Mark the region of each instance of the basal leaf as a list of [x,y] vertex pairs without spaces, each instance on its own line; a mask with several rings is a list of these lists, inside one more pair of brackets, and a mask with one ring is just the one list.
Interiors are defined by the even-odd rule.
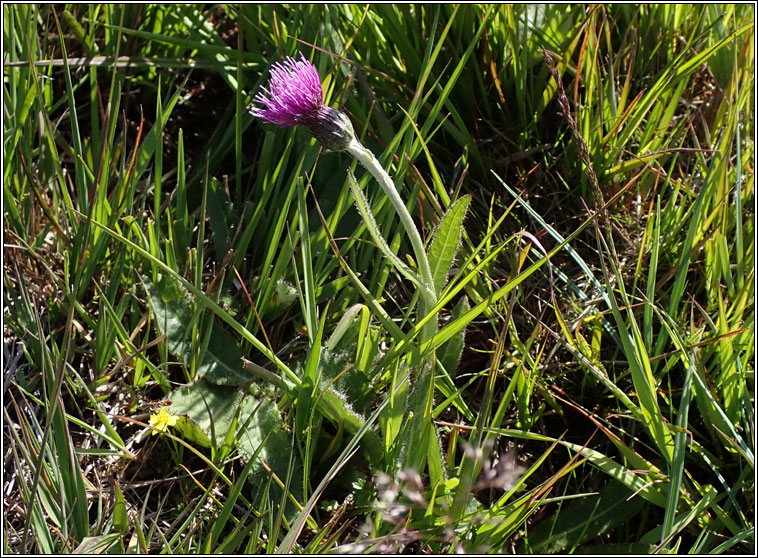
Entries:
[[254,456],[260,445],[265,444],[258,455],[258,460],[264,462],[283,479],[285,478],[290,454],[292,450],[290,434],[285,429],[285,425],[275,403],[265,400],[259,400],[248,394],[242,399],[239,420],[240,427],[239,438],[239,450],[245,459],[249,459]]
[[[227,440],[230,429],[234,428],[237,449],[244,460],[256,459],[257,463],[253,465],[250,478],[259,486],[261,477],[272,471],[282,480],[286,479],[292,450],[291,437],[286,429],[276,404],[266,400],[261,400],[249,394],[245,395],[236,387],[215,385],[204,380],[176,389],[171,395],[171,412],[184,416],[184,420],[177,422],[177,428],[184,438],[203,446],[209,446],[214,440],[217,447]],[[296,467],[291,488],[295,491],[302,485],[300,468]],[[274,485],[271,490],[279,491]]]
[[[276,403],[266,400],[259,400],[249,394],[242,399],[238,423],[239,427],[237,435],[239,452],[245,460],[256,459],[257,463],[253,466],[250,478],[260,492],[264,483],[260,482],[268,475],[274,474],[283,482],[287,479],[291,456],[293,452],[291,432],[286,428]],[[302,465],[296,453],[294,468],[289,488],[296,500],[302,501]],[[277,482],[272,482],[271,487],[276,499],[280,499],[281,489]],[[289,516],[296,511],[288,504],[286,513]]]
[[[238,389],[232,387],[215,385],[203,380],[184,386],[172,392],[170,397],[172,402],[170,408],[173,414],[183,415],[188,418],[191,424],[176,423],[184,437],[201,445],[206,445],[214,440],[218,446],[223,442],[229,429],[233,426],[236,410],[240,402],[242,394]],[[201,433],[194,432],[194,428],[199,428]]]
[[[192,310],[193,306],[191,297],[181,286],[170,277],[163,275],[155,285],[147,276],[142,278],[149,296],[155,322],[159,332],[166,335],[169,351],[186,365],[190,364],[192,355],[191,328],[193,317]],[[230,333],[214,321],[210,324],[213,329],[201,362],[197,367],[198,375],[210,382],[221,385],[242,385],[250,381],[250,376],[242,370],[241,359],[244,354]]]

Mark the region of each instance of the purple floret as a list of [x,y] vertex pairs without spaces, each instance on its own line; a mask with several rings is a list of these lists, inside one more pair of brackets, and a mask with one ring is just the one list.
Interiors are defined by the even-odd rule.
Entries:
[[251,108],[251,114],[281,127],[288,127],[305,123],[310,119],[314,118],[323,105],[323,92],[318,74],[314,66],[300,52],[300,60],[296,60],[291,57],[287,57],[284,62],[276,63],[272,66],[268,88],[262,87],[260,92],[255,97],[256,102],[266,107],[264,108]]

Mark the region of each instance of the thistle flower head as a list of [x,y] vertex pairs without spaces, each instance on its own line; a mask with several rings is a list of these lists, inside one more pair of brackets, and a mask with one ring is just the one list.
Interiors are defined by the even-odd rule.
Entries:
[[282,127],[289,127],[304,123],[305,120],[313,117],[323,105],[323,92],[319,76],[314,66],[300,52],[300,61],[288,56],[283,62],[275,63],[272,67],[268,88],[264,87],[255,97],[255,101],[266,107],[262,109],[254,107],[251,111],[252,115]]
[[300,53],[299,61],[289,56],[283,62],[275,63],[272,67],[268,87],[262,87],[254,100],[266,108],[253,107],[250,111],[252,115],[282,127],[288,127],[302,124],[307,126],[315,138],[323,145],[329,149],[336,151],[345,150],[354,137],[354,133],[352,125],[347,117],[339,111],[323,104],[323,92],[318,74],[314,66]]

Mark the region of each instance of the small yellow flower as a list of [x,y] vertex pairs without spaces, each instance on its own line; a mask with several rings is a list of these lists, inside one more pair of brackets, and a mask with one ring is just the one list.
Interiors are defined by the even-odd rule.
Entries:
[[179,417],[170,413],[167,406],[163,406],[158,413],[152,414],[148,423],[156,427],[152,431],[152,435],[156,435],[160,432],[166,432],[169,426],[175,426]]

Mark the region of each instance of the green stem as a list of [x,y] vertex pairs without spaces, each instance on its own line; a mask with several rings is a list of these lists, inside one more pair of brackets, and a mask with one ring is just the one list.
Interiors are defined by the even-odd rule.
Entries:
[[[345,149],[367,169],[378,182],[392,204],[410,240],[425,288],[419,289],[420,295],[420,309],[421,317],[425,315],[436,305],[436,296],[434,288],[434,282],[423,242],[414,222],[405,204],[399,194],[392,180],[370,150],[366,149],[357,139],[353,139]],[[437,325],[436,316],[424,326],[423,338],[428,339],[436,333]]]
[[360,144],[356,138],[348,146],[347,151],[357,159],[376,179],[388,197],[400,219],[411,242],[423,281],[433,291],[434,285],[432,276],[423,242],[414,223],[412,218],[398,192],[392,180],[371,152]]

